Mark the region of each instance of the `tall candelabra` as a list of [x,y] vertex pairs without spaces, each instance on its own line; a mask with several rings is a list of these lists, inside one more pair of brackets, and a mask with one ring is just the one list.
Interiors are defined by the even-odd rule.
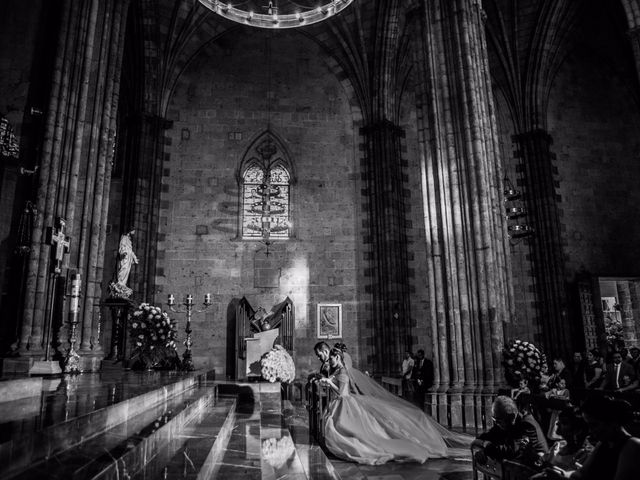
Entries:
[[75,274],[72,280],[71,297],[71,302],[69,310],[69,342],[70,346],[64,362],[64,373],[81,373],[79,354],[75,350],[75,345],[77,341],[76,329],[78,322],[79,302],[81,278],[80,274]]
[[186,338],[184,344],[186,348],[183,357],[182,366],[183,370],[191,371],[195,370],[192,359],[191,347],[192,345],[191,335],[192,331],[191,326],[191,318],[193,313],[201,313],[207,310],[211,305],[211,294],[208,293],[204,295],[203,309],[194,309],[193,294],[187,294],[182,304],[185,306],[185,310],[180,310],[173,307],[176,305],[174,294],[169,294],[167,303],[172,312],[179,313],[186,313],[186,328],[185,326]]

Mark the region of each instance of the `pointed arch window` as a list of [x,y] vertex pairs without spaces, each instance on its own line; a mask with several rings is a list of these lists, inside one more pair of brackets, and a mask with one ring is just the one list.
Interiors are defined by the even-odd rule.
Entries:
[[261,240],[268,244],[271,239],[286,239],[290,237],[290,195],[291,173],[286,162],[279,154],[275,143],[269,136],[254,149],[260,157],[251,156],[245,164],[246,166],[242,172],[242,238]]

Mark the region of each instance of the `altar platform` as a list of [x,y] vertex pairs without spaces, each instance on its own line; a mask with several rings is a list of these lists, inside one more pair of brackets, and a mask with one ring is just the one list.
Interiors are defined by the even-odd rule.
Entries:
[[[422,465],[390,463],[382,466],[364,466],[338,460],[322,450],[309,434],[307,408],[299,398],[293,401],[282,400],[278,384],[270,384],[216,381],[212,372],[137,372],[128,371],[53,377],[33,377],[30,393],[22,398],[5,401],[0,397],[0,479],[246,479],[377,479],[381,480],[426,479],[468,480],[472,478],[471,462],[460,460],[432,460]],[[0,391],[10,385],[0,380]]]

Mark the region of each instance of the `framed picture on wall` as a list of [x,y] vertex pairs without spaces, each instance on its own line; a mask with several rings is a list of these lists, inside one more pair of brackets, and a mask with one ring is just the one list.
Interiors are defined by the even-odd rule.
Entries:
[[327,339],[342,338],[342,304],[317,304],[317,338],[322,339]]

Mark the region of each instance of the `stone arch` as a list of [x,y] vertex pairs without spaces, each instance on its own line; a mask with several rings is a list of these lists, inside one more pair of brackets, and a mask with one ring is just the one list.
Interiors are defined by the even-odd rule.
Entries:
[[640,27],[640,0],[621,0],[621,3],[624,10],[626,16],[629,29],[630,30],[636,29]]

